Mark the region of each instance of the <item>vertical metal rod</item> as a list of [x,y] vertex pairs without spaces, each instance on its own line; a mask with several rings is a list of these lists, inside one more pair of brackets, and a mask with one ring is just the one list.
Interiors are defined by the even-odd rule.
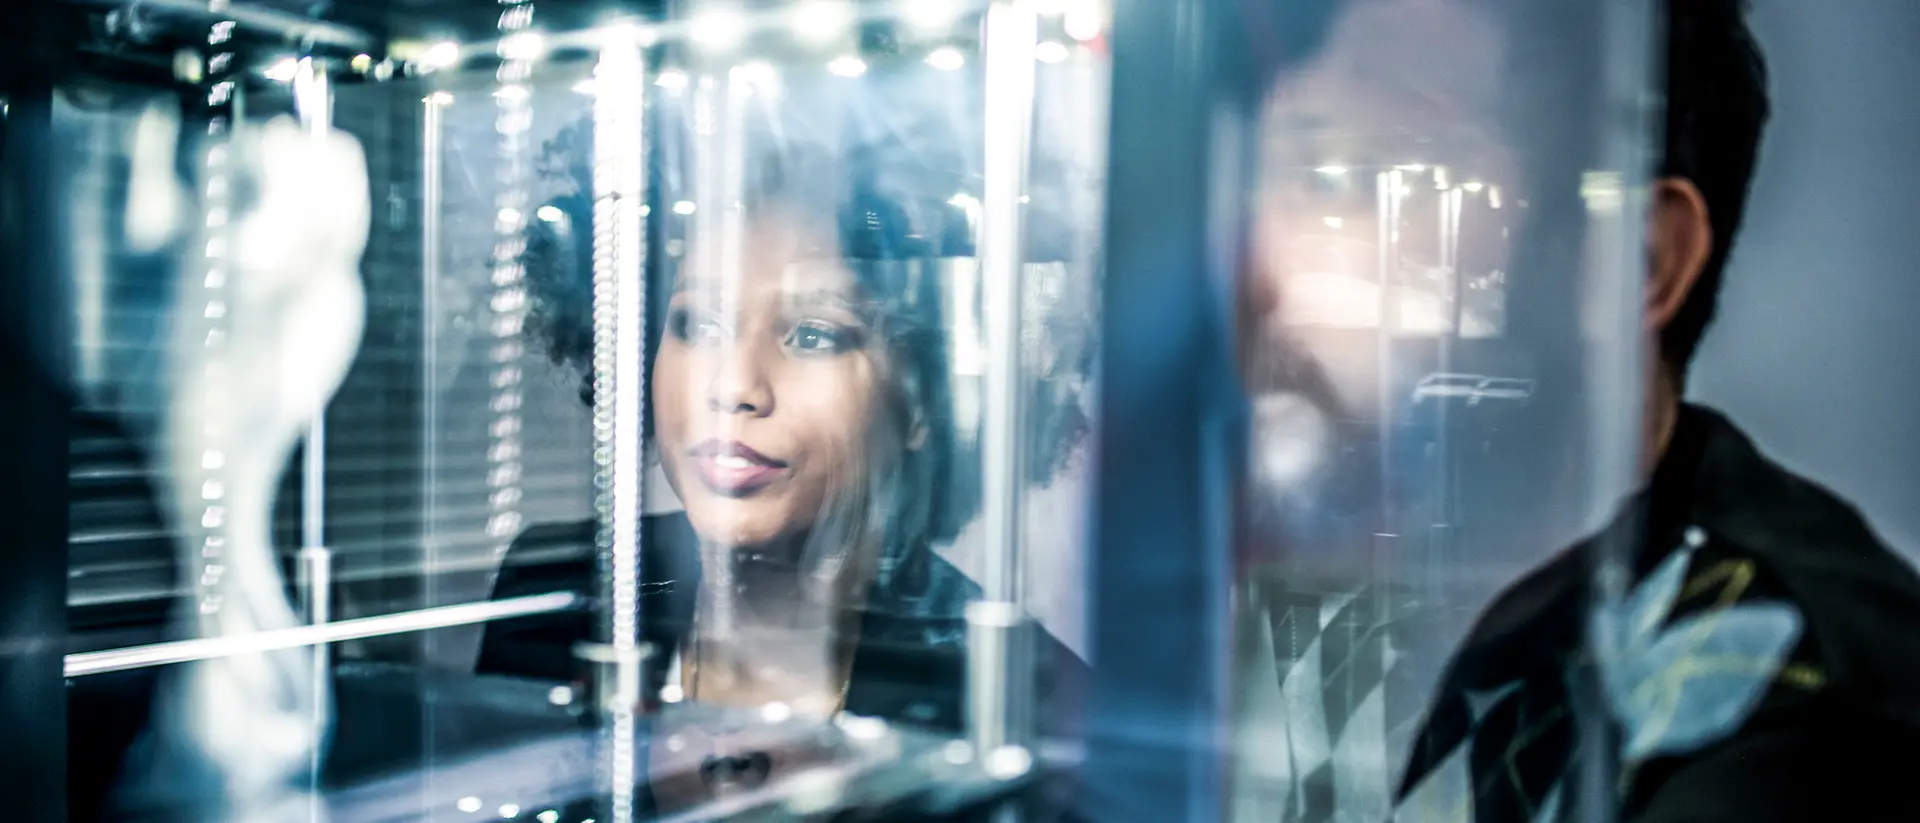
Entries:
[[1460,237],[1465,191],[1456,188],[1444,193],[1442,203],[1442,235],[1445,242],[1445,255],[1443,263],[1449,273],[1447,281],[1451,290],[1451,326],[1447,341],[1454,342],[1464,338],[1464,305],[1466,286],[1464,275],[1460,268]]
[[[1435,403],[1433,466],[1432,479],[1435,484],[1436,517],[1429,531],[1431,537],[1426,552],[1426,566],[1420,578],[1430,586],[1439,579],[1451,560],[1450,553],[1460,524],[1455,465],[1460,450],[1455,447],[1452,423],[1453,401],[1448,398],[1436,398]],[[1443,272],[1449,321],[1439,336],[1437,372],[1452,373],[1456,344],[1462,337],[1464,283],[1459,261],[1459,236],[1463,191],[1456,187],[1438,191],[1439,264]]]
[[1403,173],[1397,169],[1376,174],[1378,238],[1378,306],[1376,376],[1378,419],[1377,451],[1379,511],[1380,521],[1376,530],[1374,562],[1385,564],[1379,571],[1394,573],[1388,547],[1395,541],[1402,527],[1393,497],[1393,464],[1392,453],[1395,416],[1400,405],[1395,395],[1395,345],[1401,319],[1401,291],[1399,287],[1399,244]]
[[[424,569],[424,609],[442,606],[439,577],[440,544],[438,538],[439,449],[440,407],[438,391],[440,323],[439,292],[441,276],[441,228],[443,164],[442,148],[445,108],[452,98],[447,92],[432,92],[422,100],[420,219],[421,269],[421,375],[422,385],[421,438],[421,549]],[[431,801],[434,780],[431,766],[436,748],[431,703],[423,709],[430,715],[422,725],[422,746],[428,778],[422,782],[422,801]],[[438,631],[421,634],[423,659],[438,662]]]
[[[325,401],[319,388],[314,386],[310,421],[306,438],[303,465],[302,546],[310,548],[324,546],[325,464],[326,434]],[[333,115],[330,84],[326,69],[310,56],[300,60],[293,86],[296,110],[302,128],[318,139],[332,130]]]
[[[313,823],[322,823],[326,819],[322,796],[324,749],[318,742],[321,738],[319,730],[326,728],[330,720],[330,645],[322,640],[311,645],[310,691],[314,699],[309,711],[316,741],[309,754],[308,776],[310,809],[309,816]],[[332,556],[330,550],[316,545],[301,548],[298,554],[298,582],[303,595],[303,617],[311,626],[331,622],[330,592],[332,583]]]
[[[331,621],[332,556],[325,544],[325,502],[326,399],[320,387],[313,386],[303,463],[302,546],[298,554],[298,586],[304,619],[313,626]],[[321,641],[310,648],[310,693],[314,699],[309,713],[316,743],[309,754],[309,818],[316,823],[325,819],[322,795],[323,748],[317,742],[329,721],[330,645]],[[316,139],[325,139],[333,127],[333,100],[326,68],[311,57],[301,58],[293,86],[296,111],[303,129]]]
[[[1594,121],[1602,127],[1597,142],[1599,167],[1615,173],[1622,184],[1616,210],[1589,200],[1589,253],[1582,293],[1589,335],[1600,338],[1586,341],[1585,383],[1578,391],[1591,402],[1584,420],[1595,487],[1587,502],[1600,512],[1610,512],[1639,481],[1638,451],[1643,422],[1642,376],[1644,349],[1639,331],[1645,279],[1642,268],[1649,195],[1642,172],[1652,167],[1650,155],[1661,145],[1659,96],[1649,93],[1658,87],[1665,42],[1665,4],[1644,0],[1598,4],[1600,94],[1595,96]],[[1616,791],[1620,775],[1618,730],[1597,698],[1603,693],[1595,666],[1586,666],[1574,692],[1587,699],[1575,702],[1581,741],[1576,819],[1590,821],[1617,820]],[[1592,602],[1609,609],[1625,597],[1635,537],[1626,535],[1601,546],[1599,562],[1590,577]],[[1595,634],[1606,621],[1589,620],[1589,647],[1605,648],[1606,637]]]
[[640,779],[637,739],[642,684],[640,628],[641,532],[646,464],[642,414],[645,385],[645,234],[639,210],[645,196],[645,69],[643,52],[632,34],[615,34],[603,46],[595,71],[593,193],[595,418],[602,494],[599,530],[610,613],[611,671],[605,671],[613,698],[602,703],[610,712],[604,770],[610,789],[608,818],[616,823],[631,821],[637,812],[634,788]]
[[[712,268],[719,293],[717,303],[722,317],[739,317],[740,267],[738,232],[727,227],[738,224],[739,217],[732,205],[737,202],[731,182],[741,180],[738,118],[744,110],[733,102],[734,73],[723,77],[708,69],[698,74],[691,91],[692,126],[695,136],[692,164],[691,218],[686,222],[687,252]],[[709,611],[701,615],[703,637],[719,639],[733,636],[736,607],[732,564],[716,563],[703,567],[703,591],[710,596]],[[673,207],[677,214],[681,206],[676,202]]]
[[968,614],[999,618],[974,627],[976,631],[1005,633],[1003,643],[970,644],[972,730],[975,744],[983,749],[1025,742],[1031,665],[1023,639],[1021,539],[1021,511],[1025,368],[1023,362],[1022,280],[1025,248],[1022,208],[1033,124],[1038,16],[1030,0],[997,0],[988,8],[985,27],[984,174],[980,247],[987,360],[982,430],[984,551],[982,581],[984,604]]
[[[443,170],[442,146],[445,108],[452,96],[444,92],[435,92],[422,99],[420,243],[421,247],[421,371],[423,383],[421,446],[422,547],[424,566],[427,570],[424,608],[444,605],[439,601],[438,575],[431,572],[438,567],[438,461],[440,414],[438,391],[440,319],[438,298],[441,278]],[[433,634],[424,639],[431,650]]]

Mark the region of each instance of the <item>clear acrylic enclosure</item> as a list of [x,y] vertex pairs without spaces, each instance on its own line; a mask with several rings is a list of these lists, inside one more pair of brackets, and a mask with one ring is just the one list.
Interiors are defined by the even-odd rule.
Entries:
[[252,6],[222,14],[167,7],[129,21],[178,64],[149,90],[131,82],[102,112],[61,110],[64,130],[90,136],[71,160],[92,179],[73,241],[78,302],[82,405],[101,430],[76,433],[76,475],[105,486],[74,509],[121,558],[72,540],[75,609],[86,618],[67,663],[75,704],[140,706],[75,732],[76,774],[98,793],[81,816],[254,820],[563,819],[796,815],[907,802],[953,814],[1034,782],[1046,741],[1071,740],[1086,679],[1085,498],[1091,461],[1106,123],[1105,11],[1097,4],[706,4],[622,11],[509,1],[483,15],[364,9],[322,23]]
[[1653,4],[1503,0],[1003,0],[989,2],[339,3],[321,10],[236,2],[210,7],[171,1],[76,13],[102,63],[47,82],[41,103],[11,102],[8,129],[44,128],[45,179],[73,181],[57,218],[61,378],[69,403],[66,674],[74,819],[563,821],[750,818],[1344,821],[1607,819],[1612,756],[1575,756],[1579,731],[1604,731],[1592,666],[1549,664],[1500,643],[1512,627],[1576,640],[1621,596],[1622,505],[1642,471],[1642,202],[1656,136]]

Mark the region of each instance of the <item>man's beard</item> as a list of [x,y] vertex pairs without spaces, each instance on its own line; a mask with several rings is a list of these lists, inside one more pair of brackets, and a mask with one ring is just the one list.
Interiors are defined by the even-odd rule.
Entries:
[[1249,524],[1259,531],[1283,539],[1323,532],[1357,508],[1366,506],[1370,485],[1363,481],[1369,462],[1350,447],[1353,418],[1341,400],[1323,364],[1295,337],[1270,333],[1246,350],[1244,377],[1251,407],[1246,486]]

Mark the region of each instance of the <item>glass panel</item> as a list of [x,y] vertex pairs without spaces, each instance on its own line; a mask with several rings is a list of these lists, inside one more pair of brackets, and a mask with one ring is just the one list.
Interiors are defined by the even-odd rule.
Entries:
[[[1088,648],[1084,549],[1098,337],[1100,227],[1105,176],[1107,59],[1101,52],[1069,35],[1064,14],[1045,14],[1035,48],[1036,76],[1033,135],[1025,211],[1027,240],[1022,282],[1023,365],[1031,382],[1024,390],[1026,423],[1022,497],[1024,598],[1038,624],[1084,659]],[[979,271],[969,266],[954,270],[950,347],[953,353],[955,422],[965,447],[977,449],[984,401],[980,380],[993,368],[984,335]],[[988,538],[983,517],[975,517],[941,554],[973,578],[980,579]],[[976,215],[980,204],[971,194],[955,200]]]
[[[981,764],[1001,769],[1027,751],[947,747],[964,733],[985,747],[1026,742],[1025,724],[1051,729],[1082,663],[1052,632],[996,623],[1019,609],[974,609],[977,603],[1018,602],[1022,554],[1001,543],[1023,497],[1027,415],[1018,410],[1043,387],[1064,399],[1035,407],[1070,419],[1089,371],[1085,329],[1038,381],[1010,365],[1006,347],[1022,345],[1019,306],[1033,306],[1033,323],[1090,301],[1091,216],[1085,131],[1058,148],[1044,208],[1026,183],[1032,95],[1015,75],[1034,72],[1037,18],[872,19],[816,43],[798,42],[763,19],[694,15],[688,42],[668,41],[649,80],[644,137],[607,120],[636,77],[608,46],[592,88],[598,99],[590,178],[594,226],[593,376],[612,511],[609,576],[619,600],[622,495],[650,513],[637,556],[642,639],[655,651],[642,702],[657,706],[632,767],[647,784],[640,804],[664,812],[806,787],[872,803],[943,773],[961,797]],[[637,369],[621,263],[620,162],[638,152],[647,143],[648,361]],[[1034,473],[1050,481],[1084,427],[1050,423]],[[621,388],[646,379],[647,464],[643,475],[628,440],[641,392]],[[530,268],[536,316],[562,317],[563,291]],[[1017,233],[1022,210],[1054,220],[1024,244]],[[614,657],[625,638],[617,607],[605,639]],[[1023,49],[992,51],[996,29]],[[997,115],[1015,139],[995,140]],[[1074,546],[1047,547],[1071,559]]]
[[1597,673],[1577,660],[1610,548],[1630,541],[1635,523],[1618,508],[1637,481],[1640,393],[1637,230],[1649,120],[1626,116],[1641,96],[1647,38],[1627,5],[1355,0],[1300,11],[1289,46],[1264,49],[1252,114],[1241,362],[1251,415],[1234,600],[1232,818],[1238,820],[1420,820],[1553,819],[1575,814],[1582,781],[1613,764],[1577,761],[1573,747]]
[[[421,349],[415,357],[423,380],[420,443],[424,455],[421,551],[380,578],[389,581],[424,572],[421,591],[387,608],[449,605],[490,599],[497,575],[516,580],[522,568],[593,568],[594,549],[590,534],[594,497],[592,420],[575,351],[543,345],[522,270],[536,266],[569,272],[591,263],[591,224],[574,224],[550,202],[591,197],[566,177],[567,148],[591,132],[592,99],[573,90],[588,74],[586,66],[561,64],[543,68],[525,81],[504,84],[485,72],[438,72],[429,81],[368,87],[391,108],[410,103],[417,117],[421,206],[421,288],[408,307],[417,306]],[[453,647],[433,649],[435,663],[471,666],[480,640],[476,634]],[[517,539],[551,533],[537,549],[508,552]],[[588,538],[565,540],[561,523],[589,529]]]
[[[330,23],[310,31],[305,55],[257,45],[296,22],[250,6],[223,20],[171,20],[192,48],[176,60],[192,100],[73,119],[73,133],[134,148],[88,168],[132,193],[88,191],[88,204],[129,217],[85,224],[165,264],[166,285],[134,323],[116,323],[115,288],[140,272],[109,256],[77,271],[84,395],[132,446],[88,433],[87,448],[147,470],[128,498],[152,498],[148,606],[134,631],[93,635],[68,661],[77,713],[134,705],[85,733],[75,777],[104,808],[218,820],[534,818],[571,821],[925,802],[954,807],[1006,790],[1034,771],[1036,736],[1070,734],[1086,648],[1080,541],[1093,375],[1106,77],[1096,23],[1019,4],[876,10],[831,2],[615,22],[543,16],[519,1],[459,42],[429,40],[461,25],[396,14],[390,43]],[[91,555],[75,565],[82,607],[132,595]],[[156,362],[146,384],[118,365],[143,355]]]

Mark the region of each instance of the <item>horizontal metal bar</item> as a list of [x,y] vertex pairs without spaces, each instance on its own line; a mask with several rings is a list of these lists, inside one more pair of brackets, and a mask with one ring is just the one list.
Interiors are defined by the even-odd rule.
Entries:
[[[333,574],[334,584],[386,581],[404,577],[419,578],[473,572],[493,572],[503,568],[492,544],[482,545],[476,539],[470,556],[439,560],[432,564],[417,562],[348,567]],[[191,586],[122,586],[100,591],[90,591],[70,582],[68,608],[82,608],[144,602],[189,596]],[[165,559],[152,561],[126,561],[84,565],[71,570],[82,575],[127,574],[147,573],[172,576],[174,567]],[[514,567],[537,566],[593,555],[593,548],[584,545],[515,551]],[[354,551],[339,551],[336,543],[334,554],[337,566],[347,566],[340,558],[353,558]],[[476,530],[474,534],[484,537],[484,530]]]
[[560,592],[494,601],[455,605],[233,636],[174,641],[124,648],[72,654],[65,656],[65,676],[69,678],[162,665],[304,647],[312,645],[437,629],[563,611],[584,603],[584,598],[572,593]]
[[[380,42],[372,33],[342,24],[320,21],[275,9],[241,3],[229,5],[224,11],[212,12],[206,0],[142,0],[134,7],[140,12],[208,19],[222,19],[234,21],[244,32],[274,33],[289,43],[309,42],[315,45],[360,50],[370,49]],[[129,5],[122,0],[68,0],[79,5],[110,7]]]

